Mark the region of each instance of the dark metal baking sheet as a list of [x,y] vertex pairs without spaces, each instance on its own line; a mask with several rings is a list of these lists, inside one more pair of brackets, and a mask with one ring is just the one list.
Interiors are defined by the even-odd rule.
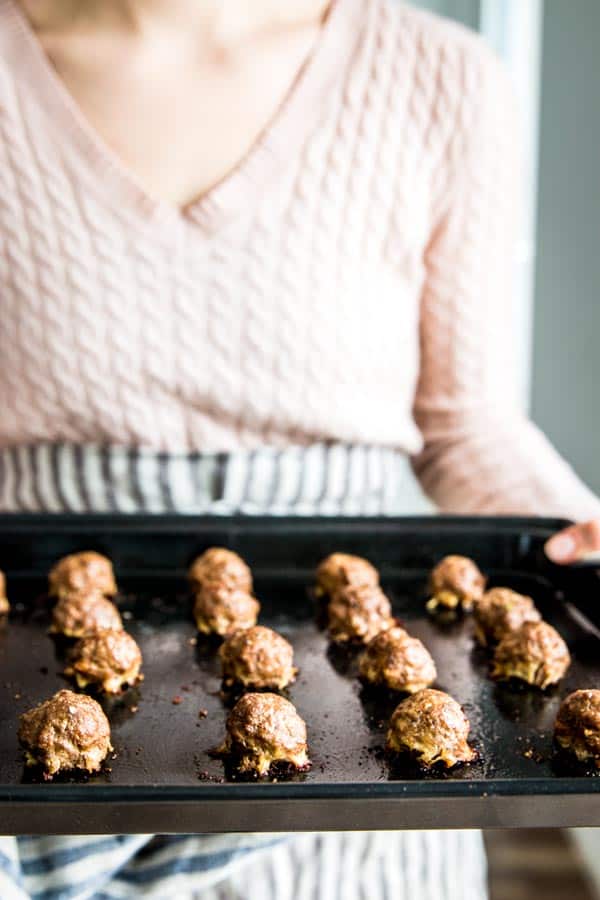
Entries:
[[[600,686],[600,643],[570,611],[571,604],[591,618],[600,610],[600,582],[595,570],[562,570],[545,561],[542,542],[563,523],[555,520],[463,518],[359,519],[291,519],[73,516],[0,516],[0,567],[7,572],[14,613],[0,635],[0,833],[77,833],[253,831],[404,828],[568,826],[600,825],[600,779],[560,769],[552,755],[552,725],[560,700],[574,688]],[[84,781],[31,783],[15,738],[19,714],[63,686],[60,650],[47,634],[48,605],[44,595],[46,574],[53,561],[68,552],[91,547],[112,557],[123,593],[120,603],[128,628],[142,646],[145,680],[140,688],[107,705],[117,754],[108,771]],[[393,777],[381,753],[386,719],[395,703],[366,694],[355,678],[356,658],[331,647],[315,623],[314,604],[308,591],[316,563],[334,549],[359,553],[371,559],[380,569],[397,616],[429,646],[438,666],[439,684],[465,706],[481,761],[444,777]],[[187,563],[209,545],[225,545],[240,552],[253,567],[257,593],[263,605],[261,621],[291,638],[301,674],[288,693],[308,725],[313,768],[307,775],[275,783],[222,783],[223,765],[207,753],[222,739],[227,710],[220,698],[216,646],[207,641],[190,642],[195,636],[185,578]],[[431,565],[449,551],[472,555],[495,583],[531,593],[546,618],[561,630],[575,659],[566,681],[549,693],[500,687],[486,679],[486,656],[474,647],[470,619],[443,626],[424,614],[424,584]]]

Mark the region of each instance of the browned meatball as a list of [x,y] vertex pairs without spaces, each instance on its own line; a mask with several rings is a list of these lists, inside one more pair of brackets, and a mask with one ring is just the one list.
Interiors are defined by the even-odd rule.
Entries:
[[509,632],[517,630],[527,621],[540,621],[541,615],[535,606],[531,597],[520,594],[508,588],[497,587],[487,591],[475,605],[473,611],[475,623],[475,633],[478,641],[484,646],[497,643]]
[[62,596],[57,602],[53,610],[51,632],[74,638],[79,638],[89,636],[100,630],[122,630],[123,626],[120,614],[116,606],[99,592],[85,594],[74,594]]
[[435,566],[430,575],[429,586],[431,597],[427,604],[427,608],[432,611],[439,607],[455,610],[458,606],[467,611],[471,609],[473,604],[481,599],[487,581],[475,563],[469,558],[457,555],[448,555]]
[[379,634],[370,641],[360,660],[359,669],[361,677],[372,684],[385,686],[392,690],[410,693],[414,693],[430,686],[435,680],[437,676],[435,664],[427,649],[419,639],[410,636],[402,627],[395,627]]
[[284,762],[298,770],[306,770],[310,765],[307,750],[307,738],[306,725],[291,702],[278,695],[271,693],[249,693],[242,696],[228,716],[226,739],[217,752],[230,757],[240,772],[255,773],[259,776],[266,775],[273,763]]
[[0,615],[4,615],[8,613],[10,609],[10,606],[7,598],[6,587],[6,580],[3,572],[0,569]]
[[190,582],[194,590],[199,590],[208,582],[220,584],[225,587],[236,588],[247,593],[252,593],[253,587],[253,581],[251,571],[243,559],[236,553],[227,549],[218,547],[213,547],[208,549],[193,562],[188,573]]
[[333,641],[340,642],[356,641],[366,643],[377,634],[391,627],[394,623],[390,601],[378,585],[356,585],[348,584],[336,590],[328,605],[329,633]]
[[566,697],[560,706],[556,720],[554,733],[556,741],[561,748],[571,753],[581,762],[593,761],[596,767],[600,767],[600,690],[593,689],[575,691]]
[[112,564],[108,558],[94,551],[86,551],[69,555],[58,561],[51,570],[49,574],[49,595],[59,597],[72,593],[87,593],[91,591],[96,591],[108,597],[113,596],[117,593],[117,589]]
[[62,770],[82,769],[92,772],[97,770],[112,748],[109,723],[100,705],[92,698],[84,694],[78,694],[68,690],[61,690],[48,700],[22,715],[18,734],[19,740],[25,751],[26,765],[41,765],[49,777]]
[[327,595],[331,596],[339,589],[348,585],[358,586],[367,585],[375,586],[379,584],[379,574],[373,565],[364,558],[344,553],[337,552],[326,557],[319,565],[316,571],[316,592],[318,596]]
[[570,665],[570,656],[567,646],[558,632],[545,621],[524,623],[517,631],[507,633],[497,646],[493,659],[492,677],[498,680],[518,679],[542,689],[556,683],[563,677]]
[[247,628],[256,624],[260,606],[259,602],[245,590],[233,587],[229,587],[220,583],[206,582],[195,596],[194,609],[194,616],[198,630],[207,634],[217,634],[223,636],[235,629]]
[[429,768],[441,762],[445,768],[450,768],[460,763],[467,763],[475,759],[476,753],[467,742],[470,729],[470,724],[459,704],[447,694],[441,691],[430,689],[426,689],[414,694],[399,704],[392,715],[386,743],[386,750],[392,753],[408,754],[422,767]]
[[259,625],[244,629],[238,630],[229,635],[219,650],[224,682],[228,685],[236,683],[255,689],[264,688],[283,689],[293,681],[297,671],[293,665],[293,648],[287,640],[271,629]]
[[63,672],[67,675],[74,677],[79,687],[84,688],[89,685],[95,685],[105,692],[111,694],[119,693],[125,685],[133,685],[144,677],[140,674],[142,659],[140,650],[134,639],[123,630],[104,630],[79,640],[70,655],[70,662]]

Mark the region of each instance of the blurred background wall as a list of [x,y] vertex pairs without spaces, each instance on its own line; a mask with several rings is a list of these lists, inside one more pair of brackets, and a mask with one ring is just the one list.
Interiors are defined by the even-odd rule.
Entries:
[[600,433],[598,391],[600,380],[600,175],[598,171],[600,136],[600,0],[544,0],[538,210],[532,401],[533,417],[596,492],[600,494]]

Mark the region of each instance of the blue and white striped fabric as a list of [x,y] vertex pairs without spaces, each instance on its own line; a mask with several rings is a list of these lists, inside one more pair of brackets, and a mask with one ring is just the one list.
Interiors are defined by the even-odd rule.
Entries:
[[[164,900],[389,900],[486,900],[486,860],[479,832],[431,832],[270,834],[0,837],[0,900],[125,900],[136,897]],[[396,452],[372,448],[319,445],[310,448],[264,449],[233,454],[199,454],[175,456],[116,448],[55,446],[23,447],[0,451],[0,511],[81,511],[241,513],[319,515],[420,513],[433,510],[417,487],[406,458]]]
[[293,446],[280,449],[268,447],[229,454],[219,453],[167,454],[149,450],[107,446],[45,445],[19,446],[0,450],[0,511],[164,513],[171,512],[224,515],[235,513],[274,515],[391,515],[410,512],[432,512],[433,507],[420,489],[405,454],[390,448],[318,443],[307,447]]
[[389,900],[484,900],[487,895],[485,857],[480,833],[467,831],[388,832],[306,833],[283,839],[276,835],[53,837],[0,838],[0,897],[4,900],[121,900],[142,897],[152,900],[251,900]]

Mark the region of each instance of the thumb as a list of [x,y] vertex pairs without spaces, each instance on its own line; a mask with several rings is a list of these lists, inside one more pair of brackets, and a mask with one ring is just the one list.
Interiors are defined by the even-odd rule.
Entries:
[[545,545],[545,553],[551,561],[558,564],[568,564],[583,559],[588,555],[600,552],[600,518],[571,526],[559,532],[548,540]]

